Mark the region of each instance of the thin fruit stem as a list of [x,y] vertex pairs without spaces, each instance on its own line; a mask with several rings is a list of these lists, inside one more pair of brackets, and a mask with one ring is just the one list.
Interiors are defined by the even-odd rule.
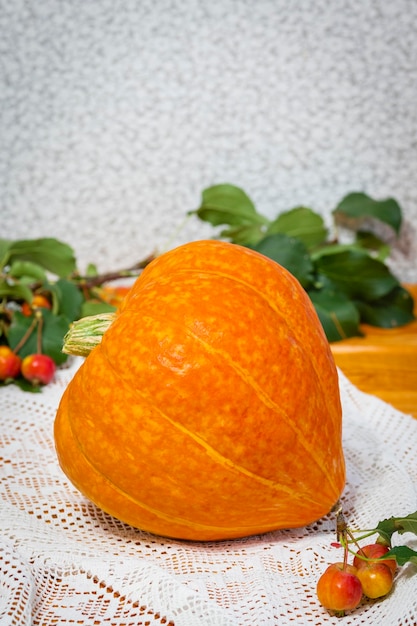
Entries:
[[342,537],[346,539],[346,535],[347,525],[344,516],[341,504],[338,509],[336,511],[336,530],[337,538],[340,543]]
[[20,340],[13,350],[13,351],[16,355],[19,351],[25,344],[31,335],[35,328],[38,323],[38,321],[37,317],[35,317],[25,333]]
[[349,550],[348,543],[346,540],[346,537],[344,537],[344,552],[343,565],[343,569],[345,570],[347,569],[348,561]]
[[[364,540],[378,532],[374,529],[371,530],[366,532],[358,537],[354,538],[356,542]],[[358,530],[356,531],[351,531],[354,532],[363,532],[365,531]]]
[[354,536],[349,528],[347,528],[347,534],[351,541],[352,542],[354,543],[359,550],[361,549],[359,544],[358,541],[360,541],[356,538]]
[[37,353],[40,354],[42,353],[42,335],[43,319],[42,315],[38,310],[36,313],[36,317],[38,318],[38,322],[39,322],[37,330]]
[[336,512],[336,522],[337,538],[343,547],[344,551],[343,564],[343,570],[347,570],[349,549],[348,542],[348,529],[343,513],[341,505]]

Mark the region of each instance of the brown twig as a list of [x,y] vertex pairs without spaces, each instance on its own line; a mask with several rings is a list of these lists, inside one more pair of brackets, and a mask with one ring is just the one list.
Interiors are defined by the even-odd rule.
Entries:
[[135,275],[135,272],[142,270],[152,261],[156,258],[156,254],[152,254],[127,269],[109,272],[89,277],[83,277],[79,280],[85,288],[90,289],[94,287],[99,286],[105,283]]

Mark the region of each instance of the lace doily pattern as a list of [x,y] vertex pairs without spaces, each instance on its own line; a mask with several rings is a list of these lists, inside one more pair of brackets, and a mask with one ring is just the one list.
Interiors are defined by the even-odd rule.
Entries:
[[[340,624],[340,620],[327,613],[318,603],[315,592],[317,580],[327,563],[338,560],[341,555],[331,544],[334,539],[335,521],[330,515],[307,527],[225,542],[195,543],[167,540],[130,527],[107,515],[84,498],[68,481],[58,465],[53,442],[53,422],[60,396],[80,363],[76,359],[57,373],[55,382],[36,394],[25,393],[13,386],[2,388],[0,395],[0,623],[9,626],[45,626],[75,624],[82,626],[138,626],[142,625],[189,626],[276,626]],[[417,421],[375,398],[360,392],[340,372],[340,380],[344,414],[344,442],[348,472],[343,504],[349,524],[361,528],[372,527],[386,516],[407,514],[417,510]],[[343,625],[412,626],[417,623],[417,577],[414,565],[401,567],[392,593],[381,601],[365,602],[354,612],[345,617]],[[417,549],[415,537],[403,535],[400,540]]]

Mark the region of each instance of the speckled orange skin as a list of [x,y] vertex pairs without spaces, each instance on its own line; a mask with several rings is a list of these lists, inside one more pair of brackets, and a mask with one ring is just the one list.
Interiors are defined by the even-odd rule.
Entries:
[[259,254],[234,244],[214,241],[201,241],[183,245],[157,258],[143,272],[121,305],[115,321],[104,335],[102,342],[87,358],[62,396],[55,423],[56,448],[62,469],[81,492],[108,513],[136,527],[168,537],[193,540],[215,540],[245,536],[309,524],[326,514],[341,495],[346,479],[341,437],[341,411],[337,373],[329,346],[310,300],[298,282],[281,266]]

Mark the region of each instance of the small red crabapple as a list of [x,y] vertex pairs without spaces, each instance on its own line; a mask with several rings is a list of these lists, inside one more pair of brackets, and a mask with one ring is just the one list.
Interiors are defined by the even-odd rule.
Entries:
[[12,351],[11,348],[3,344],[0,348],[0,381],[4,381],[8,379],[14,379],[19,375],[21,367],[21,358]]
[[369,599],[374,599],[382,597],[388,594],[391,590],[393,583],[393,575],[389,567],[388,567],[382,562],[378,562],[374,561],[366,564],[357,570],[357,576],[362,584],[363,592]]
[[21,369],[22,374],[25,379],[31,382],[35,385],[47,385],[53,378],[55,373],[56,367],[55,363],[52,358],[47,355],[41,354],[32,354],[25,357],[22,362]]
[[378,543],[366,545],[360,548],[354,558],[353,565],[358,569],[370,563],[369,559],[373,560],[377,559],[389,568],[394,576],[397,569],[397,563],[395,558],[380,560],[389,550],[388,546]]
[[51,309],[51,304],[49,300],[45,296],[41,294],[35,294],[30,304],[28,302],[24,302],[22,306],[22,313],[26,316],[31,316],[36,309],[42,308]]
[[343,615],[345,611],[355,609],[361,601],[363,593],[361,582],[357,576],[357,571],[354,566],[338,562],[329,566],[321,576],[318,581],[316,590],[318,598],[323,607],[340,615]]

